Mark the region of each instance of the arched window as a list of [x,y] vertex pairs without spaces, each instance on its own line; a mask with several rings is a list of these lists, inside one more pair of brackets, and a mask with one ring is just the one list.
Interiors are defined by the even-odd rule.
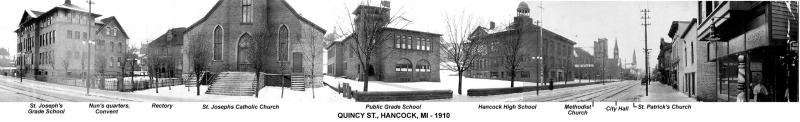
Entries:
[[416,70],[417,71],[415,76],[420,79],[418,80],[420,81],[428,81],[430,78],[431,73],[431,68],[430,63],[426,60],[419,60],[417,63],[415,68]]
[[412,72],[413,65],[412,64],[408,59],[402,59],[397,62],[396,61],[396,66],[395,71],[400,72]]
[[223,30],[221,26],[217,26],[214,30],[213,35],[213,59],[216,60],[222,60],[222,55],[223,37]]
[[255,43],[253,41],[251,36],[247,33],[246,33],[240,37],[238,44],[238,51],[237,56],[238,56],[237,60],[239,65],[239,69],[241,70],[246,69],[248,64],[251,64],[251,60],[250,58],[252,54],[250,51],[252,51],[252,47],[253,47]]
[[279,61],[288,61],[289,56],[288,53],[289,45],[288,43],[289,39],[289,35],[288,28],[284,25],[280,27],[279,32],[279,37],[278,42],[279,40],[279,45],[278,51]]
[[395,73],[396,71],[395,77],[397,78],[393,78],[398,80],[396,81],[402,81],[400,82],[406,81],[410,81],[411,79],[412,74],[413,70],[413,64],[407,59],[401,59],[397,61],[395,65]]
[[419,72],[430,72],[430,63],[428,61],[424,60],[420,60],[420,62],[419,60],[416,66],[416,71]]
[[253,14],[252,5],[252,0],[242,0],[242,23],[251,23],[252,21],[252,12]]

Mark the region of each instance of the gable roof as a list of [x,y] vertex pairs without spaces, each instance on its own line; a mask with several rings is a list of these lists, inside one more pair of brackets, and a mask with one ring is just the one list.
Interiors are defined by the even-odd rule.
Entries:
[[297,11],[284,0],[278,0],[285,6],[290,10],[293,15],[294,15],[302,21],[308,24],[309,24],[316,29],[324,34],[325,32],[326,34],[326,30],[322,28],[314,23],[308,20],[296,12]]
[[96,20],[96,23],[94,24],[98,24],[101,25],[97,31],[96,29],[96,33],[101,33],[103,28],[104,28],[110,25],[110,24],[114,24],[122,33],[125,38],[129,38],[129,37],[124,29],[116,18],[115,16],[112,16],[102,19],[99,20],[99,24]]
[[[33,19],[30,19],[26,18],[26,16],[34,19],[37,18],[38,18],[43,15],[52,13],[56,10],[60,9],[64,9],[74,11],[88,13],[90,12],[86,9],[76,5],[69,3],[71,2],[66,2],[66,3],[56,6],[44,12],[32,10],[26,10],[24,11],[23,16],[19,24],[20,25],[22,25]],[[92,17],[99,17],[102,15],[95,13],[91,13]]]
[[[293,15],[298,18],[303,22],[310,25],[316,29],[324,34],[325,32],[326,34],[326,30],[317,25],[305,18],[298,14],[296,10],[291,7],[285,0],[278,0],[285,6],[286,6]],[[212,8],[209,12],[207,12],[205,16],[193,24],[188,27],[186,31],[190,31],[191,30],[198,25],[206,20],[211,16],[212,12],[216,11],[217,8],[221,5],[224,0],[219,0]]]

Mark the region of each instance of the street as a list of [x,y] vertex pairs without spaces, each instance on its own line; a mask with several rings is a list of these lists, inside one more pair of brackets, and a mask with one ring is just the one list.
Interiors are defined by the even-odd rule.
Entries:
[[613,82],[609,83],[584,86],[570,88],[556,89],[550,92],[544,93],[540,93],[538,96],[533,93],[526,93],[522,99],[514,100],[510,100],[517,102],[584,102],[593,101],[616,102],[616,101],[623,102],[630,102],[639,101],[639,99],[644,93],[644,89],[642,85],[635,81],[623,81],[619,82]]
[[42,99],[30,96],[16,92],[9,90],[8,87],[0,86],[0,102],[16,102],[20,101],[39,102],[47,102],[47,101]]

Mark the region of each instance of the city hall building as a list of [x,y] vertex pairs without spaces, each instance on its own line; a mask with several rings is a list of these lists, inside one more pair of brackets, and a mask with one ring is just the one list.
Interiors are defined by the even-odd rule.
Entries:
[[[532,19],[529,15],[530,9],[526,2],[521,2],[517,9],[517,14],[512,24],[506,27],[495,27],[494,22],[491,22],[488,28],[484,27],[479,27],[471,33],[471,41],[475,41],[485,45],[486,49],[486,55],[479,60],[475,68],[470,71],[467,76],[474,78],[480,78],[510,80],[511,74],[502,64],[504,61],[504,55],[500,45],[507,44],[511,44],[507,41],[514,40],[520,40],[519,53],[521,61],[518,68],[516,79],[522,81],[539,81],[539,60],[532,58],[543,53],[543,70],[543,78],[547,81],[551,80],[556,81],[569,81],[574,80],[573,47],[576,43],[554,32],[544,29],[537,25],[534,25]],[[540,36],[544,39],[542,45],[540,45]],[[539,48],[543,48],[544,52],[539,51]]]
[[[252,63],[263,63],[264,67],[261,71],[271,74],[309,74],[314,73],[321,76],[322,72],[323,48],[324,48],[323,37],[325,30],[303,17],[284,0],[219,0],[204,17],[186,29],[183,36],[182,61],[183,72],[187,73],[193,70],[190,65],[192,61],[186,52],[191,47],[192,43],[202,43],[207,44],[210,59],[209,70],[216,73],[229,71],[244,72],[253,71]],[[262,62],[252,62],[247,52],[256,48],[266,48],[267,52],[258,52]],[[257,44],[266,44],[261,47],[255,47]],[[312,68],[312,62],[316,66],[316,70]]]
[[[121,65],[122,57],[128,46],[128,36],[121,25],[114,16],[105,16],[95,13],[90,13],[88,9],[74,5],[70,0],[65,0],[64,3],[46,11],[26,10],[23,13],[19,24],[19,28],[14,31],[17,35],[18,62],[19,69],[24,73],[26,77],[42,81],[50,81],[54,82],[66,79],[73,79],[82,78],[81,74],[86,74],[89,72],[94,75],[117,75],[121,73]],[[87,45],[87,40],[92,40]]]
[[371,55],[372,61],[366,66],[367,72],[362,72],[357,54],[351,46],[355,46],[355,41],[362,41],[355,39],[355,36],[367,36],[366,34],[358,33],[352,34],[336,40],[328,47],[329,53],[328,66],[329,74],[336,77],[345,77],[353,79],[359,79],[360,74],[365,74],[369,80],[374,80],[390,82],[415,82],[420,81],[439,82],[439,65],[440,61],[439,42],[441,38],[440,34],[411,30],[388,27],[386,25],[390,20],[390,9],[387,2],[382,6],[375,6],[361,5],[352,13],[356,15],[355,23],[361,24],[368,23],[385,23],[378,26],[360,25],[356,25],[357,29],[372,28],[376,28],[377,32],[375,38],[380,47],[376,49],[374,55]]

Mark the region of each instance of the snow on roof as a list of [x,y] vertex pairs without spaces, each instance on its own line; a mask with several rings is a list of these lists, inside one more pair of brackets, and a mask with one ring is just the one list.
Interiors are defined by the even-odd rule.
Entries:
[[351,36],[352,35],[345,35],[347,36],[342,36],[334,40],[334,42],[341,42],[345,40]]

